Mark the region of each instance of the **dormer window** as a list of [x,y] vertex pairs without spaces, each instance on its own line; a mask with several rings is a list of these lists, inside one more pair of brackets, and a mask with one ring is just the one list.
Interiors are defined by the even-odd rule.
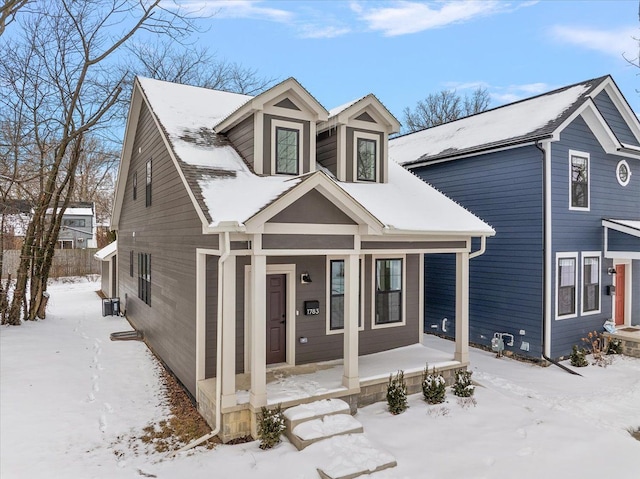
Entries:
[[358,181],[368,181],[375,182],[379,181],[379,157],[380,159],[379,142],[380,136],[378,135],[356,131],[354,134],[354,145],[355,149],[354,154],[355,159],[354,164],[355,169],[354,176]]
[[299,175],[303,171],[302,167],[303,149],[303,124],[295,122],[275,119],[271,121],[272,128],[271,145],[271,174],[294,175]]
[[298,175],[299,153],[299,131],[295,129],[276,127],[276,174],[289,174]]
[[376,143],[374,140],[359,138],[357,141],[357,179],[365,181],[376,181]]

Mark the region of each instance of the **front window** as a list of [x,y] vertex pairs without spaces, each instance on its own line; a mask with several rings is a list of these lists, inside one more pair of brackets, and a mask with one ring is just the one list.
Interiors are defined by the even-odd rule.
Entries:
[[362,138],[357,138],[357,179],[364,181],[376,181],[376,141],[374,140]]
[[402,282],[403,276],[401,259],[376,259],[376,266],[375,313],[375,324],[385,324],[403,322],[402,313]]
[[630,182],[631,172],[629,166],[626,160],[622,160],[617,164],[616,171],[616,177],[618,181],[621,186],[625,186]]
[[589,158],[586,156],[580,156],[573,154],[571,156],[571,208],[589,208]]
[[[345,305],[344,301],[345,281],[345,260],[330,260],[330,319],[329,330],[342,330],[344,327],[344,309]],[[361,297],[359,291],[358,300],[358,326],[361,327]],[[361,280],[361,265],[359,268],[359,279],[358,283],[360,286]]]
[[281,127],[276,127],[276,174],[286,174],[297,175],[299,162],[299,130]]
[[576,257],[562,257],[558,259],[558,277],[557,300],[557,317],[575,315],[576,311]]
[[599,266],[600,260],[599,256],[585,256],[583,259],[583,312],[598,312],[600,309],[600,268]]

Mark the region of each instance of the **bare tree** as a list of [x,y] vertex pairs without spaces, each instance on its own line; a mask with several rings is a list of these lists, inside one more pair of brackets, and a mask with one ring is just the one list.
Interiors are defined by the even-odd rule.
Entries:
[[408,107],[403,110],[405,127],[406,132],[413,132],[459,119],[459,118],[484,111],[488,108],[490,101],[490,97],[486,89],[479,87],[470,95],[462,97],[453,90],[443,90],[434,94],[430,94],[423,100],[419,100],[414,110],[412,110]]
[[0,37],[4,33],[6,26],[13,22],[18,11],[26,5],[30,0],[5,0],[1,8],[0,6]]
[[[623,52],[622,57],[632,66],[640,69],[640,37],[631,37],[637,42],[638,48],[637,52],[633,55],[629,55],[627,52]],[[638,18],[640,22],[640,0],[639,3]],[[640,93],[640,88],[635,91]]]
[[76,187],[76,172],[91,137],[110,125],[116,113],[114,106],[118,101],[129,73],[114,68],[114,57],[135,35],[166,36],[177,38],[192,31],[193,21],[176,10],[168,10],[160,7],[160,0],[141,2],[134,0],[60,0],[53,2],[33,1],[29,12],[16,20],[21,26],[22,37],[3,41],[0,64],[0,114],[13,122],[19,137],[15,141],[15,145],[29,145],[30,157],[38,169],[38,195],[21,251],[21,257],[9,311],[2,321],[10,324],[21,324],[21,306],[29,291],[28,307],[24,319],[33,320],[44,315],[47,282],[62,217]]
[[256,70],[244,67],[239,64],[220,59],[206,47],[194,46],[189,48],[177,49],[174,44],[161,39],[154,44],[144,43],[135,43],[127,47],[131,55],[132,60],[129,69],[136,71],[138,75],[150,77],[155,79],[250,95],[258,94],[274,83],[275,79],[259,76]]

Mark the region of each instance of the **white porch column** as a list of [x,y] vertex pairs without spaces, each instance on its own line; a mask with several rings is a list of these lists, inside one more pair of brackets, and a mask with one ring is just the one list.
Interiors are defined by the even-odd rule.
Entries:
[[344,369],[342,382],[344,386],[350,389],[359,389],[358,356],[358,309],[359,287],[359,255],[355,254],[350,254],[345,262],[345,279],[344,302]]
[[250,403],[256,409],[266,405],[266,256],[262,255],[252,255],[252,262],[251,293],[251,301],[252,309],[250,330],[251,328],[251,380]]
[[222,276],[223,285],[222,326],[222,371],[221,402],[222,408],[236,406],[235,367],[236,339],[236,256],[229,256],[223,264],[223,271],[219,272]]
[[465,363],[469,361],[469,252],[456,253],[456,298],[455,315],[456,313],[455,324],[456,329],[455,336],[455,349],[454,360]]

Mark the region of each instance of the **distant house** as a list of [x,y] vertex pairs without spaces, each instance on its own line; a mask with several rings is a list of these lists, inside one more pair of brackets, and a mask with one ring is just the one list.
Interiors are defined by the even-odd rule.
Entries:
[[[58,248],[63,249],[76,249],[97,248],[96,231],[96,223],[94,202],[74,202],[69,204],[64,213],[58,238]],[[47,213],[51,214],[52,210]]]
[[16,250],[21,248],[25,237],[27,228],[32,216],[32,207],[31,203],[25,200],[9,199],[0,203],[0,211],[2,228],[1,233],[3,236],[3,248],[6,250]]
[[[267,403],[266,374],[272,367],[341,359],[344,363],[342,387],[323,396],[348,398],[354,408],[362,391],[358,371],[358,356],[422,342],[423,333],[423,258],[436,253],[450,255],[459,267],[451,289],[460,304],[455,318],[459,332],[448,368],[464,368],[468,363],[467,324],[468,260],[480,253],[470,248],[473,237],[482,243],[495,232],[488,225],[387,158],[388,138],[400,125],[373,94],[328,111],[294,79],[289,79],[254,97],[140,78],[134,84],[117,184],[111,225],[118,235],[119,294],[128,319],[195,398],[200,410],[212,426],[221,422],[223,440],[256,432],[255,414]],[[248,394],[237,394],[236,374],[248,375]],[[416,215],[416,204],[426,207]]]
[[[470,342],[486,345],[503,332],[507,351],[534,358],[567,356],[589,331],[602,331],[603,322],[613,319],[617,325],[640,325],[640,123],[610,75],[563,88],[436,127],[390,140],[388,156],[490,223],[497,233],[488,243],[486,253],[471,264],[470,287]],[[425,261],[425,330],[453,337],[456,327],[451,320],[455,302],[449,291],[453,268],[448,258],[428,257]]]

